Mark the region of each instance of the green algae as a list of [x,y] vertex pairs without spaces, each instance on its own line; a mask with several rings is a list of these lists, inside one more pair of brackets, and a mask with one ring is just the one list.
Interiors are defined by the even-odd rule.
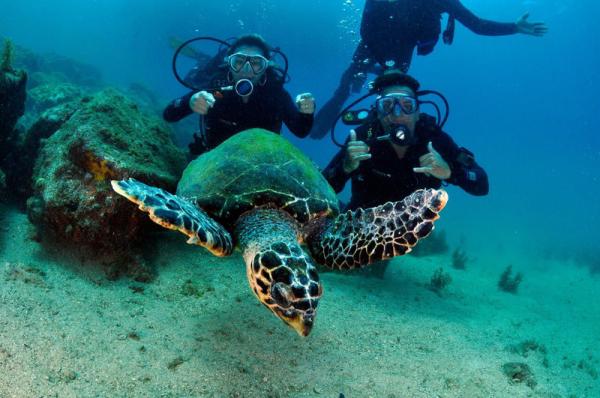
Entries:
[[11,71],[14,58],[14,47],[10,39],[5,39],[2,54],[0,60],[0,70],[5,71]]

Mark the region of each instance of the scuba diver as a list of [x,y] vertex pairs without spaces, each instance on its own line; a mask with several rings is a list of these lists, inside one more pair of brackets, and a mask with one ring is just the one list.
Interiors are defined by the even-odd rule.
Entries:
[[[186,86],[193,87],[187,83],[194,79],[200,79],[202,85],[207,84],[210,88],[194,90],[170,103],[163,112],[164,119],[169,122],[176,122],[193,113],[200,114],[200,134],[194,134],[194,141],[189,146],[191,155],[196,156],[215,147],[238,132],[252,128],[262,128],[279,134],[283,123],[297,136],[302,138],[307,136],[312,126],[315,107],[314,97],[309,93],[299,94],[294,103],[290,95],[284,88],[287,70],[283,71],[277,68],[271,60],[273,51],[260,35],[246,35],[239,38],[227,46],[224,59],[221,52],[212,60],[207,63],[209,67],[205,69],[209,76],[203,76],[195,71],[193,75],[186,75]],[[215,69],[216,59],[219,64]]]
[[[398,200],[421,188],[438,188],[446,183],[457,185],[470,194],[477,196],[487,195],[489,189],[487,173],[478,165],[471,151],[457,145],[449,135],[442,130],[448,115],[448,105],[444,97],[433,91],[419,91],[420,84],[416,79],[399,71],[391,70],[375,79],[369,92],[344,110],[340,116],[345,124],[361,124],[351,132],[344,146],[335,141],[333,127],[331,131],[334,143],[342,147],[322,173],[337,193],[343,190],[348,180],[352,180],[351,199],[344,210],[354,210],[360,207],[367,208]],[[440,95],[446,106],[446,115],[442,118],[437,105],[421,98],[430,94]],[[368,110],[346,111],[355,104],[371,96],[377,96],[374,105]],[[382,278],[389,262],[384,262],[364,270],[366,274]],[[420,112],[423,104],[433,105],[437,109],[438,118]]]
[[500,23],[479,18],[457,0],[367,0],[362,15],[360,32],[361,38],[350,65],[343,74],[334,95],[318,112],[310,137],[319,140],[329,131],[335,117],[352,91],[359,92],[367,77],[367,73],[381,74],[385,69],[398,69],[406,73],[409,69],[415,48],[418,55],[427,55],[431,53],[438,41],[441,30],[441,17],[443,13],[449,14],[448,24],[442,36],[445,44],[452,44],[454,36],[455,19],[476,34],[490,36],[510,35],[518,33],[542,37],[547,31],[546,24],[539,22],[528,22],[528,14],[523,15],[516,23]]
[[470,194],[478,196],[486,195],[489,189],[487,174],[475,161],[474,156],[470,151],[457,145],[450,136],[443,131],[436,118],[420,111],[421,104],[432,102],[420,100],[420,96],[433,92],[419,90],[420,84],[416,79],[399,71],[389,71],[374,80],[369,94],[362,97],[377,96],[374,106],[360,122],[360,126],[350,132],[349,138],[322,173],[336,192],[340,192],[348,180],[352,179],[352,195],[347,209],[377,206],[389,201],[396,201],[420,188],[439,188],[444,182],[457,185]]

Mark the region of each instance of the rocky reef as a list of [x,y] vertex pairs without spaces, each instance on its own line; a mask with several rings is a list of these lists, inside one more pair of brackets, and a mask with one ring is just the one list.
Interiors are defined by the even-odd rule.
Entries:
[[32,177],[33,171],[40,147],[44,140],[48,138],[58,130],[62,125],[68,121],[71,117],[79,108],[80,104],[80,100],[78,100],[53,107],[43,112],[40,116],[27,131],[20,131],[15,133],[11,144],[12,148],[11,152],[7,154],[3,162],[7,170],[7,185],[11,187],[11,195],[16,198],[18,202],[24,203],[33,193],[32,186]]
[[30,111],[37,115],[52,107],[75,100],[83,96],[85,93],[80,87],[70,83],[58,82],[56,83],[47,83],[36,86],[28,90],[28,99],[27,103],[28,111]]
[[10,41],[6,39],[0,58],[0,151],[5,152],[7,148],[7,143],[11,138],[15,126],[19,118],[24,114],[25,110],[27,75],[23,70],[15,70],[12,65],[13,55],[13,47]]
[[[140,268],[139,259],[134,259],[132,247],[145,238],[150,227],[147,218],[127,201],[120,198],[110,187],[109,180],[131,177],[173,191],[185,163],[185,155],[172,144],[170,129],[159,119],[141,112],[136,104],[113,89],[106,89],[94,95],[47,110],[28,132],[28,137],[35,137],[41,144],[32,175],[32,195],[27,202],[27,211],[30,219],[42,236],[50,236],[59,242],[92,249],[94,256],[105,259],[107,263],[130,266],[134,263],[136,270]],[[130,269],[124,270],[140,279],[145,278]]]
[[[9,40],[5,40],[3,49],[0,58],[0,164],[5,170],[4,160],[8,154],[12,151],[13,142],[16,138],[15,126],[19,118],[24,114],[25,110],[27,75],[23,70],[15,70],[12,65],[13,61],[13,45]],[[4,171],[0,170],[0,192],[4,192],[4,188],[6,177]]]
[[0,56],[0,202],[8,199],[26,211],[34,227],[33,239],[62,249],[71,248],[97,263],[106,264],[110,277],[125,273],[139,280],[147,280],[152,274],[139,254],[139,247],[157,227],[130,203],[113,192],[109,180],[133,177],[152,185],[173,191],[186,163],[185,154],[173,144],[173,131],[159,116],[159,101],[150,90],[141,85],[132,85],[126,93],[105,87],[99,72],[94,68],[62,56],[50,54],[39,55],[6,40]]

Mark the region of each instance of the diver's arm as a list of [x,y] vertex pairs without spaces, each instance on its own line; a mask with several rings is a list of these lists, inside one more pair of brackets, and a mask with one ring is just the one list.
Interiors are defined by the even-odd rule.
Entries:
[[308,136],[312,127],[314,119],[314,115],[300,112],[287,91],[283,90],[281,101],[283,105],[283,120],[286,125],[293,134],[300,138]]
[[491,36],[510,35],[518,33],[517,24],[513,23],[504,23],[483,19],[478,17],[469,10],[458,0],[446,0],[446,8],[444,11],[452,15],[467,28],[477,34],[482,35]]
[[332,187],[336,193],[341,192],[349,179],[351,175],[345,172],[343,167],[344,159],[346,155],[346,148],[344,147],[335,155],[327,166],[322,172],[323,175]]
[[441,132],[434,142],[434,146],[439,149],[440,153],[451,169],[450,179],[445,180],[449,183],[459,186],[468,193],[477,196],[483,196],[488,194],[489,188],[488,176],[484,169],[476,162],[473,154],[465,148],[458,146],[447,133]]
[[191,97],[196,93],[192,91],[184,96],[174,100],[170,103],[166,107],[163,112],[163,119],[168,122],[176,122],[193,113],[192,109],[190,108],[189,104]]
[[475,196],[483,196],[488,194],[489,190],[489,184],[487,174],[483,168],[475,162],[472,153],[464,148],[460,148],[461,153],[458,155],[466,157],[464,158],[465,164],[460,164],[458,160],[455,160],[451,166],[452,174],[448,182],[459,186],[468,193]]

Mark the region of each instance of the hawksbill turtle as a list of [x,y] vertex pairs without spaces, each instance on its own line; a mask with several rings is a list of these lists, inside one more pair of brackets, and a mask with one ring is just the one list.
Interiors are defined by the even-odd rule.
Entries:
[[187,243],[203,246],[216,256],[229,256],[236,246],[240,248],[246,267],[249,284],[259,300],[277,316],[303,336],[307,336],[313,327],[318,303],[322,294],[322,286],[314,262],[333,269],[346,270],[364,266],[377,261],[408,253],[418,240],[427,236],[447,201],[446,191],[432,189],[418,190],[400,201],[386,203],[376,207],[340,213],[336,194],[309,158],[280,135],[264,130],[252,129],[234,135],[212,151],[203,154],[189,164],[180,179],[175,195],[132,179],[114,180],[110,183],[115,191],[136,204],[155,222],[166,228],[179,231],[189,238]]

